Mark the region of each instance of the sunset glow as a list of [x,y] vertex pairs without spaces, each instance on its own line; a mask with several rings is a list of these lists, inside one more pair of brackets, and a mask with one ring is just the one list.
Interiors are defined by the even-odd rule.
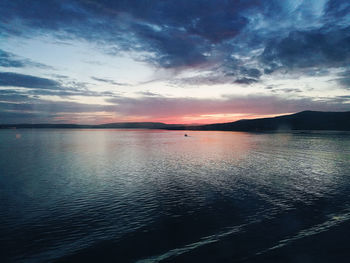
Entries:
[[349,75],[350,49],[350,13],[348,0],[334,6],[331,1],[218,1],[126,1],[73,1],[46,1],[28,6],[20,1],[2,1],[0,5],[0,60],[0,123],[77,123],[94,124],[110,122],[157,122],[190,124],[195,123],[229,122],[234,120],[273,116],[306,110],[343,111],[350,109]]

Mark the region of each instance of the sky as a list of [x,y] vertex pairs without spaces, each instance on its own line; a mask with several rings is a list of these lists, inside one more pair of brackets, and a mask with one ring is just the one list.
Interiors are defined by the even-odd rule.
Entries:
[[102,0],[1,0],[0,5],[0,123],[68,123],[95,124],[117,122],[156,122],[189,124],[226,122],[244,119],[274,116],[308,110],[331,111],[350,111],[350,0],[230,0],[122,0],[118,1]]

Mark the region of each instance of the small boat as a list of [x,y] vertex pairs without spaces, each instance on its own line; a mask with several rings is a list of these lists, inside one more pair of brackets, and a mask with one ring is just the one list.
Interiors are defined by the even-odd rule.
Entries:
[[188,137],[188,135],[186,134],[184,134],[184,137]]

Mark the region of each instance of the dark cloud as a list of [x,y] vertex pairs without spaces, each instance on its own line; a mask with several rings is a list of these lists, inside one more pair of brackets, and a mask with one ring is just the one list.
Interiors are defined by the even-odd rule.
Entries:
[[31,99],[28,95],[20,93],[14,90],[0,90],[0,101],[3,102],[25,102],[30,100]]
[[[10,25],[12,21],[22,22],[23,30],[19,27],[19,34],[34,33],[40,33],[44,31],[59,32],[67,37],[73,36],[109,45],[111,54],[116,50],[139,50],[151,52],[150,56],[144,56],[145,60],[166,68],[173,67],[194,66],[208,62],[205,53],[209,53],[215,45],[239,35],[249,22],[244,13],[245,11],[259,6],[259,1],[201,1],[197,0],[191,1],[147,1],[143,0],[137,1],[46,1],[42,3],[30,3],[22,1],[3,1],[0,5],[0,15],[6,16],[7,22],[1,25],[6,28],[5,33],[13,34]],[[27,26],[31,30],[24,30]]]
[[11,19],[21,18],[23,23],[24,24],[34,28],[43,29],[58,29],[62,26],[77,23],[82,19],[87,19],[87,14],[83,10],[72,1],[56,1],[52,0],[46,1],[34,2],[22,1],[18,0],[14,1],[9,0],[5,0],[0,3],[1,16],[8,21],[13,20]]
[[347,77],[345,77],[336,79],[337,82],[343,87],[350,90],[350,75]]
[[91,77],[92,80],[93,78],[93,80],[106,83],[119,86],[128,86],[129,84],[117,82],[113,81],[113,80],[101,78],[95,77]]
[[[69,116],[78,115],[78,122],[79,120],[79,114],[83,113],[88,114],[91,116],[95,116],[95,112],[104,111],[114,112],[111,106],[105,106],[89,104],[84,104],[72,102],[62,102],[42,100],[38,100],[34,101],[27,101],[26,103],[22,103],[0,102],[0,123],[32,123],[55,122],[62,122],[69,123],[73,120]],[[61,116],[67,116],[67,117],[62,119]]]
[[104,106],[91,104],[87,104],[72,102],[62,102],[42,100],[38,100],[33,103],[24,103],[20,104],[16,103],[11,104],[11,103],[4,104],[0,105],[14,111],[28,112],[49,113],[69,112],[76,113],[87,112],[106,111],[110,111],[114,109],[110,106]]
[[[349,62],[349,14],[350,6],[349,1],[328,1],[324,6],[316,1],[308,1],[300,2],[271,0],[267,1],[247,0],[248,1],[180,0],[176,1],[170,0],[133,0],[127,1],[85,0],[30,2],[16,0],[12,1],[7,0],[0,2],[0,24],[6,34],[15,34],[13,24],[17,25],[17,34],[39,34],[50,32],[61,38],[81,38],[99,43],[110,55],[127,50],[134,50],[144,52],[137,58],[164,68],[179,68],[196,67],[204,65],[215,65],[226,71],[230,70],[225,61],[229,60],[237,66],[242,60],[232,61],[232,53],[248,55],[253,61],[257,58],[249,52],[259,49],[265,49],[259,60],[264,64],[264,69],[254,69],[242,71],[239,79],[249,78],[258,79],[262,73],[269,74],[281,66],[290,69],[327,66],[340,67]],[[21,62],[12,61],[8,65],[20,66]],[[307,28],[306,22],[316,24]],[[321,11],[317,13],[316,9],[321,7]]]
[[256,79],[243,77],[244,78],[240,78],[236,80],[235,79],[235,83],[242,84],[249,84],[247,85],[254,83],[258,82],[257,81]]
[[[38,77],[30,75],[23,74],[10,72],[0,72],[0,87],[24,88],[29,90],[19,92],[12,90],[11,92],[20,96],[41,96],[45,95],[54,96],[66,97],[73,96],[93,96],[98,97],[105,96],[112,97],[116,96],[116,92],[98,92],[89,90],[86,83],[74,81],[69,79],[65,77],[58,78],[65,81],[64,82],[46,78]],[[0,91],[3,96],[8,95],[9,90],[0,90]]]
[[[221,66],[216,70],[211,71],[210,73],[203,74],[192,77],[175,78],[172,82],[177,85],[182,85],[184,84],[196,86],[201,85],[206,85],[229,84],[234,84],[232,83],[241,84],[252,84],[258,82],[260,77],[262,74],[260,70],[256,68],[251,68],[243,66],[240,66],[241,62],[239,63],[234,63],[230,65],[225,65]],[[234,61],[237,62],[237,60]]]
[[6,51],[0,49],[0,67],[11,67],[16,68],[29,67],[33,67],[45,69],[53,69],[52,67],[45,65],[41,63],[35,62],[28,59],[22,59],[10,52],[6,52]]
[[226,76],[222,74],[218,73],[214,74],[210,74],[198,76],[190,77],[178,78],[173,80],[172,83],[178,86],[183,86],[184,84],[193,86],[206,85],[213,85],[230,83],[234,83],[234,77],[230,76]]
[[[45,92],[50,90],[27,90],[23,91],[7,89],[0,90],[0,123],[17,123],[32,122],[36,123],[49,122],[64,122],[69,123],[73,120],[69,117],[75,117],[79,122],[79,114],[83,113],[92,118],[99,119],[95,115],[96,112],[103,112],[116,113],[115,105],[106,105],[90,104],[68,101],[55,101],[43,99],[39,96],[33,95],[33,91],[39,91],[39,95],[45,95]],[[95,95],[103,96],[101,94],[95,93]],[[50,92],[46,95],[52,95]],[[112,94],[103,94],[107,96]]]
[[349,100],[350,100],[350,95],[346,95],[342,96],[338,96],[338,98]]
[[[32,96],[58,96],[64,98],[70,97],[73,96],[84,96],[89,97],[93,96],[94,97],[103,96],[102,93],[94,92],[87,90],[64,89],[58,90],[35,89],[34,89],[27,91],[24,94]],[[107,95],[110,96],[112,95]]]
[[0,49],[0,66],[5,67],[24,67],[24,63],[22,61],[15,58],[14,57],[11,53],[7,52],[4,51]]
[[231,13],[224,10],[211,14],[208,14],[207,16],[199,18],[194,20],[191,27],[189,28],[189,32],[199,35],[209,40],[214,43],[220,42],[220,41],[234,37],[245,27],[248,22],[248,20],[244,17],[237,15],[236,16]]
[[294,88],[286,88],[282,89],[273,89],[272,92],[275,93],[299,93],[303,92],[302,90]]
[[308,31],[293,31],[286,38],[279,40],[275,40],[268,43],[261,57],[261,61],[270,67],[268,68],[272,70],[278,65],[290,69],[301,69],[309,67],[343,67],[348,65],[350,61],[350,27],[337,29],[328,29],[324,28]]
[[0,105],[0,114],[1,112],[0,123],[3,124],[8,124],[29,123],[47,123],[51,121],[56,116],[53,114],[42,113],[40,114],[36,113],[32,113],[19,111],[20,112],[12,111],[2,111],[1,108],[1,102]]
[[163,28],[159,31],[153,27],[142,23],[132,25],[132,31],[136,34],[143,49],[149,51],[151,54],[143,59],[146,61],[165,68],[184,67],[195,67],[207,62],[207,57],[203,54],[209,51],[210,47],[208,44],[208,40],[204,39],[197,35],[190,34],[186,31],[180,28],[168,27]]
[[241,68],[241,72],[239,72],[243,75],[250,76],[248,77],[255,78],[259,78],[262,74],[260,70],[256,68]]
[[332,81],[335,81],[343,87],[343,88],[348,89],[350,90],[350,70],[348,67],[346,70],[338,74],[337,73],[338,78],[337,78]]
[[347,17],[350,12],[350,5],[349,1],[345,0],[331,0],[327,2],[325,10],[325,19],[331,19],[332,22],[334,18],[341,22],[342,18]]
[[9,86],[26,88],[37,89],[60,89],[61,86],[59,82],[50,79],[44,78],[28,75],[10,72],[0,72],[0,86],[7,87]]

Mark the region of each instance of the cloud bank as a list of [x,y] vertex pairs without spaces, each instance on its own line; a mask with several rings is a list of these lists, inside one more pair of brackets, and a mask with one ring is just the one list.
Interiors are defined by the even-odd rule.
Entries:
[[[16,54],[0,46],[0,83],[2,103],[1,122],[10,121],[15,111],[18,116],[23,112],[23,120],[30,118],[23,111],[42,112],[46,106],[53,117],[67,110],[72,113],[104,112],[118,116],[137,116],[151,118],[165,118],[166,114],[179,117],[190,115],[230,113],[278,114],[308,109],[323,110],[349,110],[348,92],[350,83],[348,75],[350,68],[350,2],[346,0],[314,0],[302,1],[256,0],[236,1],[214,0],[145,0],[113,1],[95,0],[35,1],[5,0],[0,2],[0,22],[1,38],[30,38],[49,35],[56,40],[86,41],[108,56],[117,58],[126,54],[132,54],[132,58],[158,70],[170,71],[174,75],[164,82],[179,86],[186,85],[215,87],[222,84],[243,87],[263,87],[264,91],[271,91],[270,95],[260,94],[224,99],[206,99],[159,96],[148,96],[143,90],[138,90],[139,97],[118,97],[114,90],[97,92],[88,88],[101,84],[129,88],[129,84],[97,74],[89,77],[91,82],[87,84],[81,81],[66,83],[59,79],[32,73],[34,69],[54,71],[53,67],[22,57],[18,48]],[[295,78],[326,76],[329,80],[329,90],[324,89],[321,94],[313,98],[302,95],[309,89],[291,86],[279,89],[264,87],[264,81],[278,79],[287,76]],[[68,101],[63,104],[53,101],[51,107],[42,96],[49,95],[63,97],[75,96],[98,97],[104,98],[108,106],[82,102],[78,105]],[[343,94],[330,95],[333,88],[342,89]],[[196,72],[194,76],[180,75],[184,72]],[[295,94],[287,98],[280,94]],[[31,72],[25,73],[27,68],[32,68]],[[38,112],[37,119],[41,116]]]

